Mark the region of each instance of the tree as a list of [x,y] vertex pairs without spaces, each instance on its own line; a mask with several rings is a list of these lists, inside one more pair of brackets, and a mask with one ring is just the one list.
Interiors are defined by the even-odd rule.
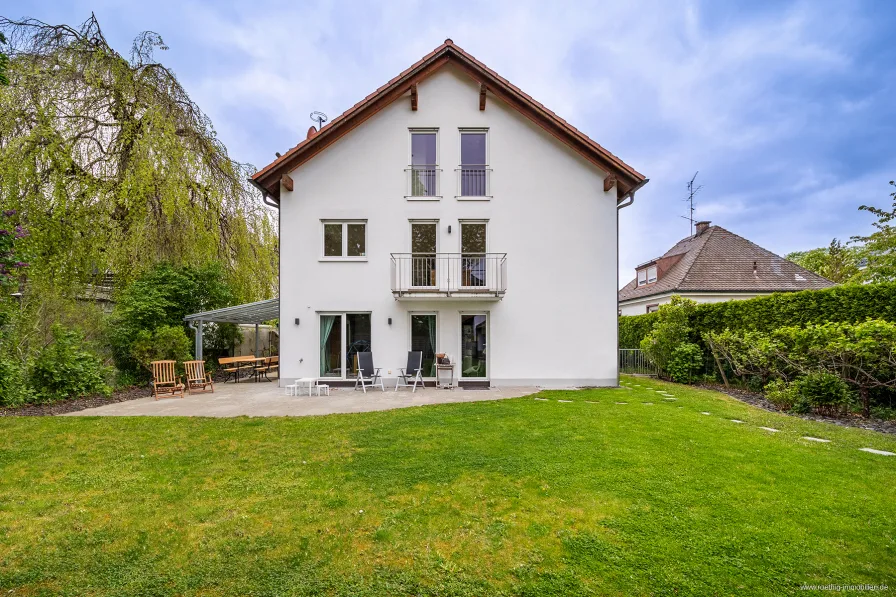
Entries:
[[[6,72],[8,65],[9,60],[8,55],[1,51],[0,52],[0,85],[8,85],[9,83],[8,77],[6,76]],[[0,46],[6,45],[6,39],[3,33],[0,31]]]
[[[877,230],[870,235],[853,237],[853,241],[863,243],[861,255],[867,262],[867,266],[863,272],[863,279],[870,282],[880,282],[896,280],[896,224],[896,190],[889,195],[893,200],[893,207],[889,210],[866,205],[861,205],[858,209],[870,212],[879,218],[873,225]],[[896,181],[889,181],[890,185],[896,187]]]
[[224,275],[240,300],[268,299],[274,291],[277,272],[277,247],[273,214],[246,180],[254,168],[231,159],[210,122],[180,84],[173,72],[154,59],[154,51],[167,49],[158,33],[142,32],[135,40],[128,60],[108,45],[94,16],[78,28],[50,25],[34,19],[15,21],[0,17],[0,32],[7,34],[9,59],[6,71],[10,86],[0,87],[0,203],[17,210],[32,234],[27,245],[33,258],[29,272],[29,288],[76,294],[78,289],[111,271],[124,284],[159,262],[195,266],[214,261],[221,263]]
[[697,302],[677,295],[672,297],[670,303],[659,307],[657,314],[657,321],[653,328],[640,342],[640,348],[656,366],[661,373],[665,374],[669,373],[668,367],[676,350],[682,345],[688,343],[692,332],[688,319],[695,309]]
[[858,281],[861,273],[860,264],[862,257],[860,248],[845,246],[836,238],[831,241],[830,246],[803,251],[788,253],[785,258],[838,284],[852,283]]

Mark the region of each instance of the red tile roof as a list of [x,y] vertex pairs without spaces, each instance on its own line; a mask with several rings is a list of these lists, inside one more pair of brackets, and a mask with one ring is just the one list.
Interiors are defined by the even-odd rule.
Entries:
[[630,192],[646,183],[647,179],[630,166],[469,54],[448,39],[444,43],[362,100],[323,126],[317,134],[307,138],[253,175],[253,180],[264,188],[275,198],[279,199],[279,183],[281,176],[296,168],[371,116],[408,92],[412,86],[449,63],[458,67],[487,87],[488,92],[509,104],[577,151],[603,170],[617,177],[617,195],[620,200]]
[[656,283],[637,287],[637,276],[619,291],[618,296],[620,302],[666,293],[687,292],[771,292],[829,288],[834,283],[747,240],[719,226],[709,226],[703,233],[682,239],[659,259],[681,255],[680,260],[659,276]]

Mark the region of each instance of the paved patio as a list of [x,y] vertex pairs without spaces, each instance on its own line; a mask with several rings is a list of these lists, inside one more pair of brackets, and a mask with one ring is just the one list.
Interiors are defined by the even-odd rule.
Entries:
[[61,416],[195,416],[218,417],[253,416],[299,416],[378,411],[434,404],[495,400],[525,396],[540,391],[535,387],[507,387],[476,390],[420,388],[413,394],[410,389],[380,391],[369,389],[367,393],[349,388],[331,388],[330,396],[287,396],[285,390],[274,383],[216,384],[215,393],[187,395],[183,398],[163,398],[157,401],[152,397],[111,404],[67,414]]

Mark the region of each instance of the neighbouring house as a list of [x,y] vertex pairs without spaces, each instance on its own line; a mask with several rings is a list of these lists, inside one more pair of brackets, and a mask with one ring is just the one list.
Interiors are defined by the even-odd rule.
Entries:
[[447,39],[442,45],[323,127],[309,129],[307,138],[255,174],[253,181],[280,211],[280,348],[283,384],[302,377],[329,378],[332,384],[355,379],[357,352],[371,351],[388,384],[406,364],[408,350],[423,351],[423,376],[434,379],[436,355],[443,353],[455,364],[454,377],[462,386],[537,385],[556,387],[617,384],[617,209],[629,205],[646,178]]
[[696,223],[696,233],[681,240],[662,256],[637,266],[635,278],[618,292],[619,315],[636,315],[656,311],[659,305],[669,303],[674,294],[692,299],[699,303],[722,302],[732,300],[747,299],[776,292],[788,292],[832,287],[834,283],[743,238],[719,226],[712,226],[708,220]]

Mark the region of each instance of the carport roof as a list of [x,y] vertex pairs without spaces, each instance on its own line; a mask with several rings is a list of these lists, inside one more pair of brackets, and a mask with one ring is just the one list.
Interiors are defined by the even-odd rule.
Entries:
[[183,321],[195,321],[244,324],[258,324],[279,318],[279,298],[266,300],[187,315]]

